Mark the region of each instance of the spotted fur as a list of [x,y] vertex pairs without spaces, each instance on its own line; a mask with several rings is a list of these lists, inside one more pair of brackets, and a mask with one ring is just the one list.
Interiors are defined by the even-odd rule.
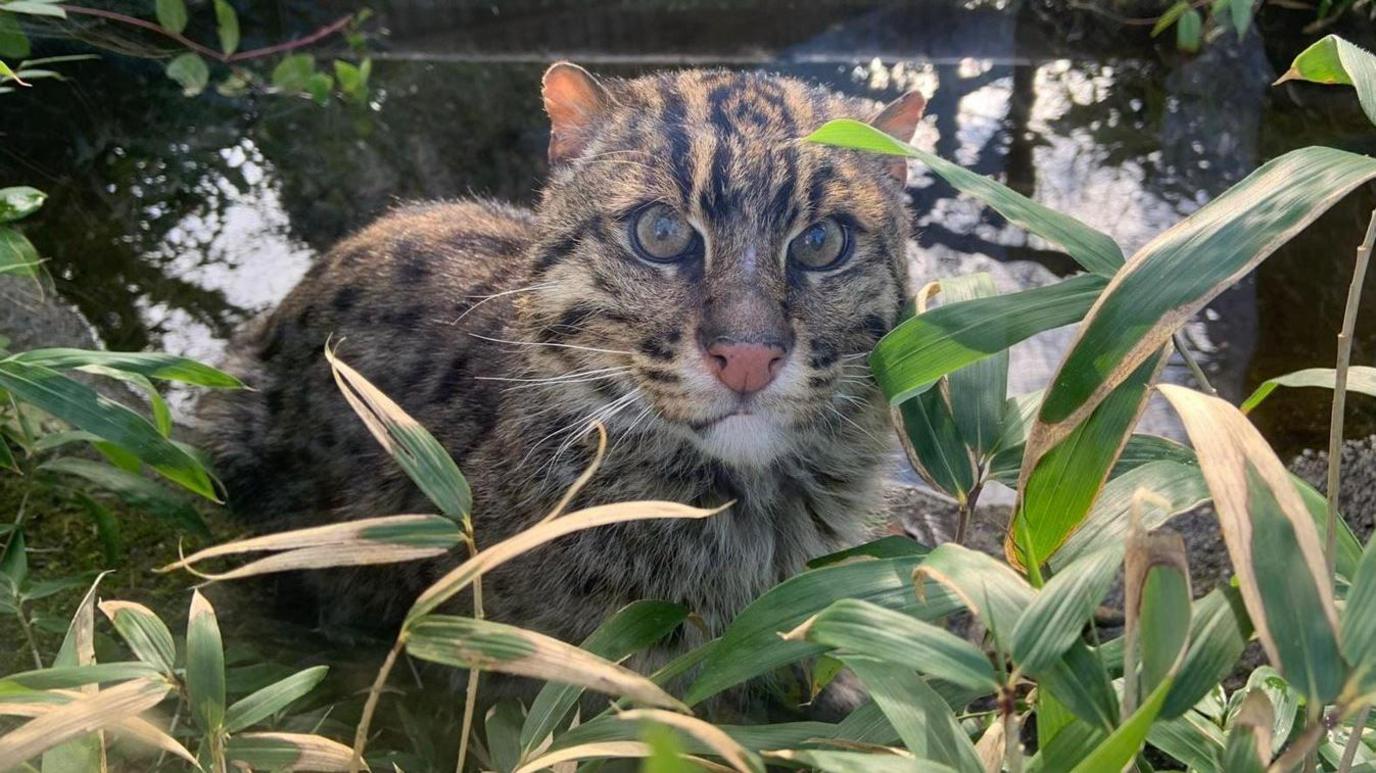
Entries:
[[[473,485],[476,533],[484,545],[503,539],[542,517],[588,464],[593,450],[588,421],[599,418],[611,435],[606,461],[573,506],[643,499],[673,500],[706,507],[735,502],[727,513],[707,520],[623,524],[572,535],[510,563],[487,579],[489,615],[577,642],[611,612],[638,598],[672,599],[692,607],[714,635],[755,596],[801,569],[807,559],[862,539],[890,435],[883,399],[867,374],[864,355],[895,322],[907,293],[903,253],[908,233],[901,186],[880,159],[798,141],[829,118],[875,116],[879,107],[782,76],[691,69],[604,83],[608,107],[557,165],[533,213],[480,199],[402,207],[333,249],[276,310],[236,339],[228,366],[257,390],[211,396],[201,408],[206,438],[235,510],[265,529],[433,508],[373,441],[338,394],[321,353],[331,336],[339,354],[429,428],[453,455]],[[734,401],[704,369],[696,333],[707,308],[744,288],[765,301],[789,329],[794,347],[783,370],[730,431],[709,423]],[[417,593],[452,561],[313,575],[327,614],[384,624],[396,621]],[[688,214],[707,246],[702,260],[667,266],[638,261],[629,244],[626,217],[653,200]],[[856,235],[854,256],[835,272],[801,272],[784,260],[789,239],[822,216],[844,218]]]

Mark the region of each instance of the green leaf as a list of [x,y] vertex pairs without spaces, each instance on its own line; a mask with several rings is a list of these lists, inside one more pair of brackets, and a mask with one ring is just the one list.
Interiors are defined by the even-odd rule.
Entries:
[[1187,652],[1191,622],[1191,595],[1189,572],[1183,539],[1176,532],[1163,531],[1150,533],[1135,533],[1129,539],[1125,563],[1127,632],[1124,637],[1136,645],[1136,662],[1141,672],[1124,674],[1127,679],[1137,679],[1140,686],[1135,695],[1151,694],[1161,683],[1176,676]]
[[360,102],[367,98],[367,82],[364,70],[358,66],[343,60],[334,60],[334,67],[335,78],[344,96],[348,99],[355,102]]
[[995,641],[998,651],[1006,655],[1010,652],[1013,634],[1019,619],[1036,596],[1035,591],[1007,565],[987,555],[953,543],[946,543],[935,548],[918,567],[913,582],[927,581],[918,587],[919,594],[928,593],[932,586],[945,587],[967,609],[982,622]]
[[1146,404],[1151,385],[1168,357],[1168,348],[1146,361],[1064,439],[1030,459],[1025,455],[1018,509],[1006,540],[1006,553],[1031,570],[1037,570],[1085,520],[1110,473],[1118,454],[1126,443]]
[[[585,651],[614,662],[618,662],[658,641],[678,627],[687,617],[688,609],[682,605],[658,601],[639,601],[626,606],[602,623],[579,647]],[[575,686],[548,683],[542,688],[530,708],[520,734],[520,747],[528,753],[557,729],[577,702],[582,690]]]
[[16,595],[27,579],[28,575],[28,560],[26,544],[23,530],[13,532],[8,542],[4,553],[0,555],[0,574],[4,575]]
[[323,106],[328,103],[333,87],[333,79],[329,74],[316,71],[308,78],[305,85],[305,90],[316,103]]
[[37,251],[33,244],[17,229],[7,226],[0,226],[0,273],[16,273],[20,275],[34,277],[38,276],[38,267],[41,261]]
[[1351,683],[1359,695],[1366,695],[1376,691],[1376,616],[1369,611],[1376,608],[1376,539],[1367,546],[1348,593],[1341,623],[1341,638],[1343,655],[1352,667]]
[[1148,732],[1147,742],[1151,745],[1187,766],[1189,770],[1199,773],[1223,773],[1218,761],[1223,751],[1224,735],[1219,727],[1197,712],[1191,711],[1172,719],[1164,719],[1164,708]]
[[1130,763],[1140,750],[1155,719],[1171,687],[1171,679],[1166,679],[1147,697],[1142,706],[1129,717],[1073,769],[1073,773],[1099,773],[1103,771],[1120,770]]
[[309,692],[324,679],[328,671],[328,666],[316,666],[303,670],[260,689],[231,705],[225,713],[224,730],[228,733],[236,733],[246,729],[285,709],[291,703]]
[[1358,185],[1376,176],[1376,159],[1330,148],[1311,147],[1292,151],[1269,162],[1235,186],[1144,246],[1114,279],[1080,329],[1078,339],[1062,363],[1029,439],[1029,447],[1048,449],[1078,426],[1104,398],[1159,352],[1179,326]]
[[20,469],[7,441],[5,440],[3,435],[0,435],[0,469],[6,469],[19,474]]
[[1357,91],[1359,101],[1369,120],[1376,124],[1376,56],[1336,35],[1328,35],[1307,48],[1294,59],[1290,68],[1275,83],[1293,80],[1301,80],[1334,85],[1352,85]]
[[645,677],[579,648],[535,632],[491,621],[430,613],[407,626],[406,651],[417,658],[460,668],[499,672],[576,685],[611,695],[627,697],[646,705],[685,711],[686,707]]
[[217,23],[217,32],[222,51],[226,55],[233,54],[238,47],[240,39],[240,28],[237,14],[233,6],[226,0],[214,0],[214,7]]
[[31,54],[30,42],[15,16],[8,14],[0,13],[0,56],[8,57],[18,60],[24,60]]
[[[1334,389],[1336,380],[1336,370],[1331,368],[1312,368],[1297,371],[1270,379],[1264,382],[1241,404],[1240,409],[1243,413],[1248,413],[1263,401],[1273,391],[1279,386],[1292,387],[1314,387]],[[1353,366],[1348,369],[1346,388],[1348,392],[1356,392],[1376,397],[1376,367],[1362,366]]]
[[955,769],[929,760],[917,761],[907,757],[884,753],[873,753],[819,749],[800,749],[771,751],[763,753],[767,761],[778,760],[825,773],[857,773],[861,771],[868,773],[955,773]]
[[1249,614],[1268,656],[1289,682],[1312,700],[1328,704],[1337,695],[1346,675],[1339,651],[1337,621],[1325,559],[1311,515],[1291,481],[1291,477],[1252,424],[1237,409],[1223,400],[1174,385],[1161,385],[1160,390],[1182,418],[1214,498],[1220,524]]
[[834,603],[789,636],[805,635],[806,640],[839,649],[838,657],[843,658],[852,653],[898,665],[975,690],[991,694],[998,689],[1000,683],[989,660],[981,650],[943,628],[867,602],[844,599]]
[[514,700],[501,700],[489,709],[485,718],[486,744],[494,769],[500,773],[508,773],[514,770],[521,758],[522,748],[519,738],[521,727],[524,719],[522,705]]
[[[54,667],[77,667],[95,664],[94,639],[94,601],[102,574],[95,579],[79,604],[53,662]],[[67,742],[45,752],[42,758],[42,770],[59,773],[77,770],[97,770],[102,768],[104,760],[103,739],[100,735],[90,734]],[[87,695],[95,694],[95,686],[86,686],[81,691]]]
[[683,759],[684,751],[676,733],[666,726],[655,723],[646,723],[642,739],[650,748],[650,754],[643,762],[640,773],[694,773],[699,768]]
[[[47,197],[45,193],[34,188],[25,186],[0,188],[0,222],[11,222],[21,219],[30,215],[41,207]],[[12,18],[0,15],[0,19]]]
[[458,522],[467,523],[472,503],[471,489],[449,453],[430,433],[391,399],[355,370],[340,360],[327,348],[325,354],[333,370],[336,383],[350,405],[363,421],[374,437],[443,514]]
[[[1001,434],[1008,375],[1009,353],[1004,350],[948,374],[949,393],[960,397],[952,402],[955,424],[976,458],[982,458],[993,450]],[[941,279],[942,305],[998,296],[998,292],[989,273],[980,272],[971,275]]]
[[1069,565],[1047,583],[1019,619],[1012,638],[1012,658],[1023,670],[1034,676],[1054,665],[1077,640],[1116,577],[1123,562],[1123,545],[1105,548]]
[[123,544],[119,522],[115,515],[106,507],[83,492],[76,492],[75,497],[93,523],[102,546],[103,559],[106,567],[116,566],[123,553]]
[[117,495],[124,501],[156,517],[177,525],[193,533],[208,536],[209,531],[200,515],[192,505],[153,481],[140,475],[94,461],[71,457],[61,457],[44,462],[38,468],[50,472],[75,476]]
[[40,0],[13,0],[4,4],[2,11],[6,12],[65,19],[67,16],[65,10],[57,4]]
[[904,536],[890,535],[855,547],[846,549],[812,559],[807,564],[807,568],[814,569],[844,562],[852,559],[867,558],[895,558],[913,556],[925,556],[931,549],[916,541]]
[[1180,50],[1193,53],[1198,51],[1202,37],[1202,16],[1192,6],[1182,13],[1176,24],[1177,46]]
[[117,352],[68,348],[47,348],[30,350],[11,356],[9,360],[61,370],[73,369],[94,365],[140,375],[153,379],[185,383],[195,386],[233,389],[244,388],[243,382],[229,374],[191,359],[161,352]]
[[696,704],[727,688],[826,650],[823,646],[810,643],[784,640],[778,634],[794,629],[808,618],[843,598],[855,598],[907,613],[921,619],[936,620],[959,607],[952,594],[937,586],[923,587],[924,600],[914,599],[912,573],[922,562],[921,558],[904,557],[862,561],[828,566],[799,574],[774,587],[737,615],[703,663],[699,675],[685,697],[685,703]]
[[184,0],[156,0],[156,17],[159,23],[164,29],[176,33],[184,32],[188,19],[188,15]]
[[189,97],[198,95],[204,90],[209,80],[209,70],[204,60],[196,53],[186,52],[170,60],[165,70],[166,75],[171,79],[181,85],[185,96]]
[[805,139],[812,142],[917,159],[957,189],[986,203],[1010,221],[1062,247],[1084,268],[1099,275],[1112,276],[1123,264],[1123,256],[1119,247],[1110,237],[1069,216],[1046,207],[987,177],[977,174],[935,155],[906,144],[867,124],[849,119],[831,120]]
[[154,677],[159,677],[159,670],[145,663],[139,662],[115,662],[65,667],[54,667],[13,674],[0,679],[0,694],[18,687],[37,690],[71,689],[87,685]]
[[1228,773],[1264,773],[1270,760],[1272,742],[1273,710],[1271,704],[1261,689],[1250,689],[1229,727],[1221,760],[1222,769]]
[[315,70],[315,63],[312,55],[304,53],[299,53],[284,57],[274,68],[271,75],[272,84],[276,88],[283,91],[293,93],[299,93],[306,90],[307,83]]
[[352,758],[352,749],[348,746],[318,735],[274,732],[254,732],[230,736],[225,745],[225,755],[233,764],[229,768],[282,771],[295,770],[342,771],[349,770]]
[[162,674],[170,676],[174,674],[176,651],[172,635],[166,625],[153,611],[142,605],[131,602],[113,601],[103,601],[99,605],[102,612],[113,624],[116,630],[136,657],[141,661],[157,668]]
[[1238,34],[1239,39],[1243,38],[1252,21],[1254,0],[1227,0],[1232,23]]
[[957,426],[951,407],[942,391],[937,389],[921,393],[901,403],[894,413],[902,429],[901,439],[911,465],[930,485],[962,502],[975,484],[977,471],[969,450]]
[[1111,544],[1119,543],[1126,537],[1137,491],[1143,490],[1156,494],[1169,502],[1169,507],[1163,510],[1153,502],[1147,501],[1135,506],[1141,510],[1142,527],[1149,530],[1158,528],[1174,516],[1194,509],[1208,500],[1210,495],[1202,474],[1197,465],[1164,460],[1149,462],[1113,478],[1105,485],[1086,518],[1051,557],[1049,563],[1056,571],[1073,561]]
[[224,657],[220,631],[213,606],[196,590],[193,594],[188,618],[186,639],[187,659],[185,681],[192,714],[203,733],[209,734],[222,732],[225,715],[225,680]]
[[1240,659],[1252,634],[1251,620],[1247,615],[1240,595],[1234,587],[1219,586],[1194,603],[1191,615],[1188,647],[1172,688],[1161,711],[1161,716],[1167,718],[1183,716],[1233,671]]
[[1175,24],[1186,11],[1191,9],[1191,3],[1186,0],[1178,0],[1161,15],[1153,26],[1150,35],[1153,38],[1158,36],[1173,24]]
[[844,655],[840,658],[858,677],[889,720],[907,748],[918,760],[935,762],[967,773],[982,773],[984,768],[968,737],[956,720],[949,705],[920,677],[909,669],[859,655]]
[[1038,333],[1077,322],[1087,313],[1108,283],[1104,278],[1093,275],[1082,275],[1051,285],[999,296],[943,305],[906,320],[881,339],[870,358],[871,372],[893,405],[930,388],[944,375],[1004,351],[1009,347]]

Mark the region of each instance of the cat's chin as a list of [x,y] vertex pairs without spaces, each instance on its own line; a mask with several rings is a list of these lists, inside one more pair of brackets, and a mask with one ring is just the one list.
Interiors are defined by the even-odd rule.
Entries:
[[759,414],[733,414],[717,420],[695,432],[695,438],[698,445],[704,452],[729,465],[740,467],[765,467],[785,452],[788,446],[784,428],[767,416]]

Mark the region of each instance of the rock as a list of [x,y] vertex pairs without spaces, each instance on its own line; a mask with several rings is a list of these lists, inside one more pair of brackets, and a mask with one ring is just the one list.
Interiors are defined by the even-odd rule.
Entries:
[[42,347],[63,347],[92,348],[98,344],[94,329],[76,308],[62,300],[47,280],[40,283],[30,278],[0,274],[0,335],[8,339],[7,347],[12,353]]

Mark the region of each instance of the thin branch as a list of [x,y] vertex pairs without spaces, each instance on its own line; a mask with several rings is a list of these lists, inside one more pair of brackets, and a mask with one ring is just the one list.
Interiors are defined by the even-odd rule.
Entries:
[[[464,710],[461,726],[461,734],[455,772],[463,773],[476,706],[478,688],[481,671],[474,667],[469,673]],[[476,577],[473,583],[474,597],[474,618],[480,620],[484,618],[481,577]],[[469,548],[470,558],[476,557],[478,551],[470,520],[467,525],[466,541]]]
[[1200,387],[1207,394],[1217,397],[1218,393],[1209,380],[1198,362],[1193,355],[1187,341],[1181,331],[1176,331],[1173,335],[1175,346]]
[[358,773],[364,766],[363,759],[372,719],[385,684],[398,656],[405,644],[405,630],[399,633],[395,642],[381,666],[369,691],[355,735],[352,757],[349,768],[350,773]]
[[1346,388],[1354,332],[1362,288],[1376,237],[1376,210],[1373,210],[1364,240],[1357,252],[1352,281],[1349,287],[1342,327],[1338,337],[1338,348],[1330,427],[1327,484],[1327,499],[1328,511],[1326,541],[1326,555],[1330,577],[1334,577],[1335,563],[1337,519]]
[[169,30],[154,22],[114,11],[59,3],[57,7],[70,14],[92,16],[147,30],[177,42],[184,47],[203,56],[225,64],[260,58],[311,45],[343,29],[353,19],[352,15],[342,17],[304,37],[266,47],[229,54],[207,47],[177,32]]
[[1347,743],[1344,748],[1337,773],[1349,773],[1357,751],[1361,744],[1361,738],[1366,726],[1372,707],[1368,704],[1360,711],[1355,720]]

